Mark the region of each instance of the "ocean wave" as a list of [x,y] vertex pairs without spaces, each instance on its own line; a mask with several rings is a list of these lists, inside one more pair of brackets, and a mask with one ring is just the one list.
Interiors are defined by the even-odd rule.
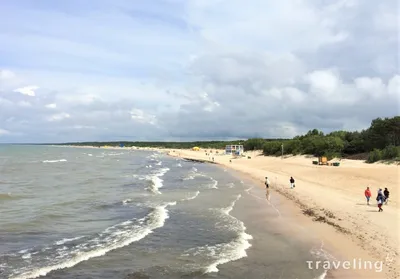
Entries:
[[147,176],[147,180],[151,182],[150,186],[145,189],[155,194],[161,194],[159,188],[163,187],[163,181],[160,177],[164,176],[170,169],[168,168],[165,168],[158,170],[156,173],[150,176]]
[[211,180],[212,181],[211,184],[208,185],[210,189],[218,189],[217,184],[218,186],[218,181],[211,177],[209,177]]
[[230,219],[235,220],[237,225],[235,229],[237,236],[227,243],[221,243],[214,245],[207,245],[194,248],[187,250],[183,256],[192,256],[201,255],[209,259],[212,262],[202,270],[205,273],[219,272],[217,266],[223,264],[240,259],[247,256],[246,250],[251,247],[249,240],[253,239],[253,237],[246,233],[246,228],[243,222],[236,218],[231,215],[230,214],[236,203],[241,197],[240,193],[236,198],[236,199],[232,201],[228,207],[220,209],[220,212]]
[[127,200],[123,200],[122,203],[123,204],[125,205],[131,202],[133,200],[129,199],[125,199]]
[[103,155],[108,156],[117,156],[126,154],[123,152],[119,152],[121,153],[103,153]]
[[192,180],[196,178],[194,177],[200,176],[201,176],[201,175],[195,167],[192,167],[191,169],[186,176],[186,177],[183,178],[183,180]]
[[58,245],[52,246],[47,249],[42,249],[38,254],[30,253],[29,265],[17,268],[11,267],[11,272],[10,279],[28,279],[43,276],[54,270],[63,269],[72,267],[81,262],[95,257],[99,257],[104,255],[110,251],[126,246],[134,242],[141,240],[156,229],[164,226],[165,222],[169,217],[167,207],[177,204],[172,202],[153,208],[150,213],[143,218],[139,219],[133,219],[110,227],[93,237],[89,238],[86,237],[84,241],[79,243],[75,240],[69,240],[73,245],[69,247],[65,246],[61,247]]
[[60,159],[58,160],[45,160],[41,162],[44,163],[52,163],[63,162],[67,162],[67,160],[65,159]]
[[181,200],[182,201],[186,201],[195,199],[200,193],[200,191],[197,191],[194,195],[187,197]]
[[78,236],[80,237],[69,238],[65,238],[61,240],[55,242],[54,244],[57,245],[62,245],[66,243],[81,239],[82,238],[85,236]]
[[192,174],[188,174],[187,176],[182,179],[182,180],[186,181],[184,180],[191,180],[195,179],[196,175]]
[[154,153],[146,157],[148,159],[151,161],[156,161],[160,156],[160,154],[156,152],[157,153]]

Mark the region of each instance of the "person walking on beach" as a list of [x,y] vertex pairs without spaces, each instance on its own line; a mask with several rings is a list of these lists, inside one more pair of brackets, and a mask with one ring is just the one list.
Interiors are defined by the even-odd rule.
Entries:
[[389,191],[386,187],[385,190],[383,192],[385,199],[385,205],[389,204],[388,203],[389,195]]
[[371,196],[371,192],[368,186],[367,189],[365,191],[365,196],[367,201],[367,205],[369,205],[369,201]]
[[269,188],[270,182],[268,178],[269,177],[265,177],[266,181],[265,179],[265,183],[267,190]]
[[380,190],[379,188],[378,193],[377,198],[376,198],[379,210],[378,208],[379,213],[380,212],[383,211],[382,206],[382,205],[384,201],[384,196],[381,188]]
[[290,187],[291,189],[295,187],[295,181],[293,177],[291,177],[290,180]]

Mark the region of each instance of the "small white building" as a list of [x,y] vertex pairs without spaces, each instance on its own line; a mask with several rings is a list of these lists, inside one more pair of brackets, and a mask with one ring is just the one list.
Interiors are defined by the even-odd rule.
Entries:
[[244,151],[243,145],[226,145],[225,152],[225,154],[232,155],[242,155]]

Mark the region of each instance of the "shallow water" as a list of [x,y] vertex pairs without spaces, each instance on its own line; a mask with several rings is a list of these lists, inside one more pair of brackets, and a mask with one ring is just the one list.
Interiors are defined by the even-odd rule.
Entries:
[[313,258],[318,248],[311,232],[298,226],[286,217],[288,213],[280,211],[280,199],[272,193],[268,202],[263,189],[218,166],[190,162],[170,157],[160,153],[134,150],[117,150],[70,148],[43,146],[0,146],[0,272],[0,278],[126,278],[317,278],[323,271],[308,270],[306,261]]

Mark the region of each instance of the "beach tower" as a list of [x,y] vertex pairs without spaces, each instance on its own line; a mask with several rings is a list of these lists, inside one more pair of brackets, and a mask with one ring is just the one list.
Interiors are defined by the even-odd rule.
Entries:
[[119,146],[122,148],[124,147],[124,144],[122,143],[121,142]]
[[199,151],[200,149],[200,148],[196,146],[191,149],[194,151]]
[[233,155],[240,156],[243,154],[244,150],[243,145],[226,145],[225,150],[225,154],[229,155]]

